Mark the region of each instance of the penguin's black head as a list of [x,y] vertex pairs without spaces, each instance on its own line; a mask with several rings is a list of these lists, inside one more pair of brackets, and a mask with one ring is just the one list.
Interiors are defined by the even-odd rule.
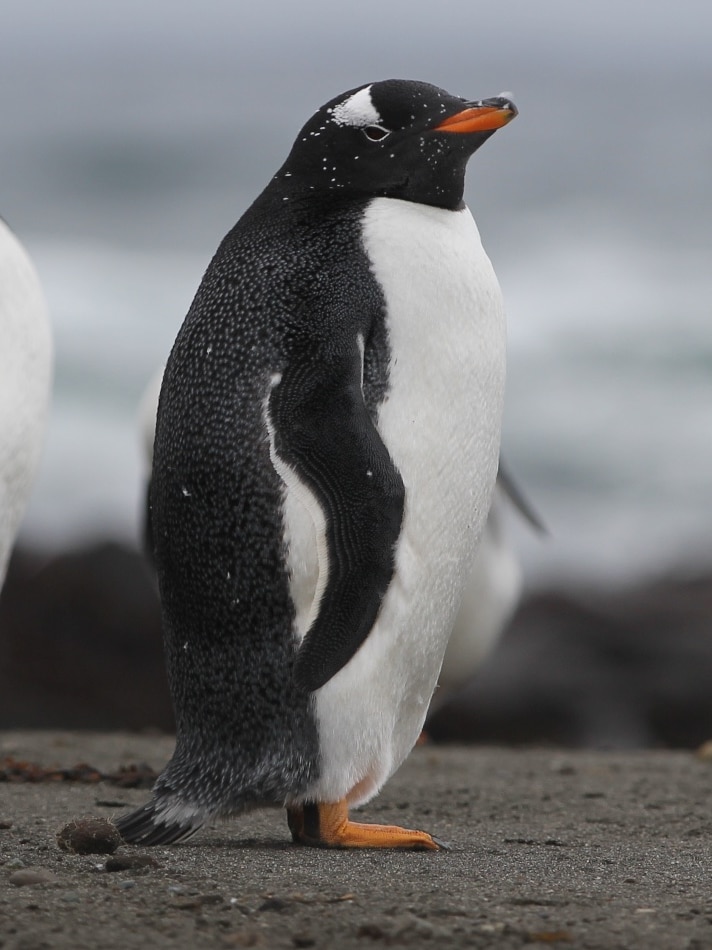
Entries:
[[342,94],[326,104],[309,120],[300,133],[286,162],[275,177],[274,183],[288,195],[301,198],[338,194],[347,197],[392,197],[447,208],[460,207],[463,198],[465,170],[468,159],[495,131],[516,116],[518,110],[509,99],[502,97],[473,101],[455,97],[435,86],[417,81],[387,80],[359,87]]

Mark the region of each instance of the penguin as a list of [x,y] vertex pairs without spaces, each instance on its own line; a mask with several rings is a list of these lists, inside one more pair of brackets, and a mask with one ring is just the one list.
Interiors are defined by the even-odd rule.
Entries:
[[37,273],[25,249],[4,220],[0,217],[0,590],[3,585],[11,552],[28,500],[39,462],[49,405],[52,373],[52,340],[47,306]]
[[427,831],[353,822],[349,811],[371,800],[410,752],[420,733],[490,504],[497,472],[505,374],[505,322],[501,290],[463,197],[466,163],[479,146],[518,113],[508,97],[468,101],[422,81],[384,80],[353,88],[322,105],[300,132],[284,164],[222,242],[208,267],[167,361],[158,405],[150,493],[150,531],[161,599],[168,674],[176,718],[176,747],[147,804],[117,821],[125,841],[161,845],[188,838],[210,819],[264,806],[285,807],[293,842],[317,847],[441,849],[441,842]]
[[540,536],[548,533],[544,524],[500,461],[493,499],[477,550],[468,583],[448,642],[435,693],[432,698],[426,722],[426,737],[430,717],[447,703],[454,693],[467,683],[495,648],[512,617],[520,600],[523,583],[523,572],[518,554],[505,525],[507,510],[515,510]]

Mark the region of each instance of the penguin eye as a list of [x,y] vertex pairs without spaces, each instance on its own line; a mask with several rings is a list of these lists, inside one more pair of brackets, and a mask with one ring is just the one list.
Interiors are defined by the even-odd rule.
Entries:
[[383,140],[390,134],[390,130],[389,130],[377,125],[371,125],[363,127],[362,131],[369,141],[376,142]]

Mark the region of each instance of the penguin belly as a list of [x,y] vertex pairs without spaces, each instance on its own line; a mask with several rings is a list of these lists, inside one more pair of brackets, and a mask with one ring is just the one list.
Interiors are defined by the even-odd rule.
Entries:
[[[497,471],[505,370],[505,323],[499,286],[469,210],[451,211],[396,199],[376,198],[367,206],[362,226],[363,245],[385,300],[390,359],[387,392],[377,411],[377,429],[404,482],[406,494],[403,522],[395,553],[395,571],[373,628],[351,660],[313,695],[320,754],[319,776],[297,801],[346,801],[353,806],[371,799],[409,753],[420,733],[436,683],[447,643],[468,579],[478,541],[486,519]],[[308,490],[294,481],[285,481],[284,526],[298,638],[305,635],[316,612],[328,566],[324,553],[324,519]]]
[[0,589],[3,583],[10,555],[26,506],[39,462],[49,405],[52,374],[52,339],[47,306],[35,268],[23,247],[4,221],[0,218]]

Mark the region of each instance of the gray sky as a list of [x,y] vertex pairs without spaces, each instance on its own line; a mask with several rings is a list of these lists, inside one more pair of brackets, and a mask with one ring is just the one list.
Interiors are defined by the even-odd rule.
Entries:
[[651,55],[685,61],[708,53],[712,28],[712,7],[704,0],[597,0],[596,4],[574,0],[511,0],[507,4],[466,0],[439,0],[415,6],[411,0],[370,0],[349,4],[318,0],[268,2],[247,4],[234,0],[213,0],[176,4],[167,0],[124,0],[121,4],[89,0],[66,0],[60,5],[53,0],[4,0],[2,44],[6,49],[21,45],[43,50],[61,45],[75,52],[89,44],[104,51],[161,43],[190,53],[223,48],[251,55],[255,43],[263,44],[260,54],[289,52],[291,58],[305,52],[325,51],[323,44],[372,59],[377,56],[399,65],[409,58],[407,48],[433,49],[442,63],[469,50],[474,57],[496,55],[505,60],[519,51],[537,48],[542,56],[554,54],[577,62],[582,56],[604,66],[609,57],[638,59]]
[[512,221],[553,212],[572,203],[617,217],[640,233],[666,231],[675,242],[705,243],[712,214],[712,130],[708,105],[712,90],[712,6],[705,0],[675,2],[517,0],[507,3],[442,0],[416,5],[410,0],[367,0],[351,5],[315,0],[245,3],[240,0],[213,0],[176,4],[167,0],[124,0],[120,4],[88,0],[4,0],[0,36],[0,210],[20,232],[95,236],[113,240],[202,246],[230,226],[284,158],[300,126],[322,102],[358,83],[396,76],[429,80],[459,95],[477,97],[511,91],[521,116],[478,155],[468,179],[468,198],[495,241],[499,225],[512,238]]
[[[673,513],[685,502],[708,543],[697,500],[709,494],[699,434],[708,421],[709,246],[712,215],[712,4],[707,0],[660,2],[621,0],[515,0],[511,3],[367,0],[350,5],[314,0],[275,2],[142,0],[3,0],[0,17],[0,211],[37,254],[52,301],[57,334],[60,423],[48,446],[46,483],[36,495],[73,523],[98,485],[125,520],[127,485],[138,489],[139,477],[125,468],[135,441],[132,407],[120,423],[123,442],[106,421],[112,408],[98,399],[136,397],[138,373],[149,374],[165,355],[201,272],[217,243],[282,162],[301,125],[322,102],[361,82],[397,76],[431,81],[459,95],[477,97],[512,91],[521,115],[482,148],[469,165],[467,196],[505,289],[511,328],[511,461],[561,540],[559,505],[582,538],[629,538],[644,525],[660,526],[665,497],[674,498]],[[652,505],[622,520],[604,490],[609,478]],[[582,531],[580,496],[562,497],[562,487],[580,484],[601,488],[601,504]],[[76,487],[78,457],[87,481]],[[67,486],[60,505],[55,502],[60,481]],[[93,429],[81,415],[95,410]]]

